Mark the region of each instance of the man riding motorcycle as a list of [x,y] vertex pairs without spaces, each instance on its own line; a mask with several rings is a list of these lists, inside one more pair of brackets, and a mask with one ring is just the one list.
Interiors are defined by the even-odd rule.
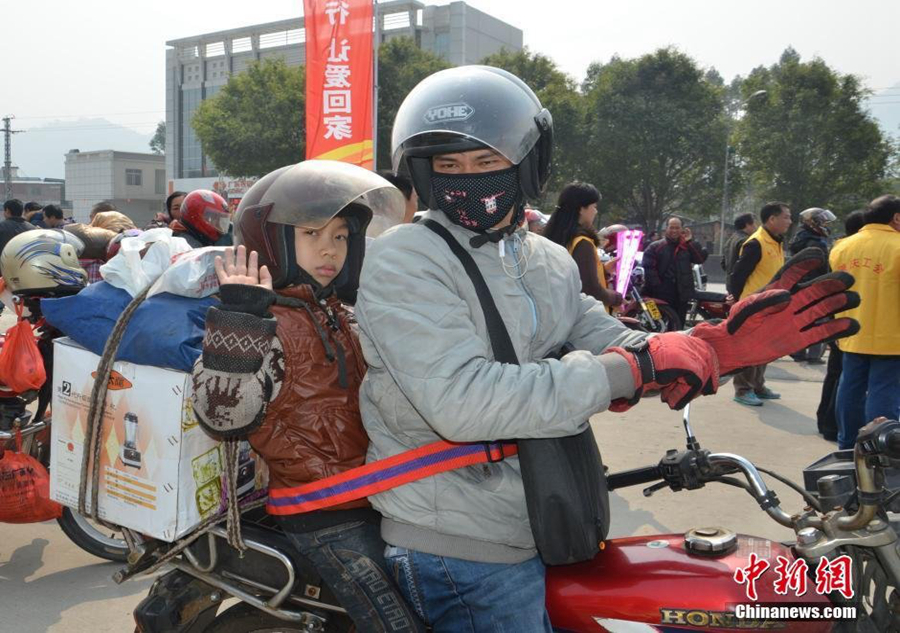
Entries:
[[806,248],[813,247],[818,248],[827,253],[829,249],[830,231],[828,225],[836,219],[835,215],[829,210],[815,207],[802,211],[799,215],[801,226],[789,245],[790,253],[795,255]]
[[[409,173],[421,200],[430,207],[421,223],[394,228],[374,242],[364,264],[356,310],[368,369],[360,395],[361,412],[371,442],[367,462],[383,459],[441,439],[456,442],[486,442],[500,439],[564,437],[583,432],[591,415],[608,409],[625,410],[646,391],[659,391],[671,408],[683,407],[693,396],[716,391],[719,376],[762,358],[774,359],[810,341],[841,335],[854,327],[850,321],[816,322],[849,302],[846,278],[790,294],[798,278],[790,268],[776,288],[747,299],[724,325],[695,329],[696,337],[673,332],[652,337],[626,329],[595,300],[581,294],[577,267],[564,248],[523,230],[524,201],[539,196],[548,178],[552,148],[552,119],[531,90],[516,77],[495,67],[471,66],[444,70],[423,80],[405,99],[398,112],[391,139],[394,169]],[[370,501],[383,514],[382,536],[389,545],[386,556],[408,601],[435,631],[551,630],[544,605],[544,567],[535,548],[518,458],[512,457],[494,463],[447,472],[375,495]],[[520,366],[496,361],[478,296],[463,267],[428,222],[439,224],[477,264],[505,324]],[[576,349],[559,360],[545,358],[567,344]],[[831,297],[799,317],[801,309],[827,295]],[[767,343],[758,342],[761,327],[772,331]],[[783,310],[785,314],[763,326],[764,317]]]

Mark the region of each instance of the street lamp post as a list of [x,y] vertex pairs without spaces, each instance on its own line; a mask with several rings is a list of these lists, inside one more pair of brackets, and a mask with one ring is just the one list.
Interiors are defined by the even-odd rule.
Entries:
[[[728,210],[729,165],[730,153],[730,133],[726,136],[724,172],[723,181],[723,192],[720,222],[719,252],[724,255],[724,241],[726,217]],[[745,100],[738,105],[738,112],[742,109],[752,100],[763,95],[767,94],[767,90],[758,90],[751,95]]]

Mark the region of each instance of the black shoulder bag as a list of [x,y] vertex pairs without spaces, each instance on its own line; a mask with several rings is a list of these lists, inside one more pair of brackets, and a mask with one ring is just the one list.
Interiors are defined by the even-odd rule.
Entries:
[[[609,526],[609,498],[602,460],[591,429],[587,429],[579,434],[557,438],[517,440],[519,459],[531,527],[537,548],[543,561],[549,565],[569,564],[592,559],[598,553],[600,542],[606,538]],[[424,224],[443,239],[463,265],[474,286],[484,314],[494,355],[498,362],[519,364],[511,339],[481,272],[469,253],[457,242],[446,228],[432,220],[423,220]],[[559,358],[569,350],[565,348],[553,357]]]

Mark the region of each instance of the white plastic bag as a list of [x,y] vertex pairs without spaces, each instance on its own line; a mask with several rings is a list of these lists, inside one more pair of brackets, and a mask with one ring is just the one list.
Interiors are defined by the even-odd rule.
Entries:
[[210,246],[194,249],[189,252],[177,255],[169,268],[155,281],[148,294],[148,298],[159,293],[168,293],[191,298],[203,298],[218,292],[219,284],[214,265],[215,257],[223,255],[227,247]]
[[104,280],[116,287],[126,290],[134,297],[159,278],[162,273],[169,267],[176,256],[192,249],[185,239],[173,236],[170,228],[157,228],[143,232],[140,236],[124,238],[121,243],[119,253],[100,267],[100,273]]

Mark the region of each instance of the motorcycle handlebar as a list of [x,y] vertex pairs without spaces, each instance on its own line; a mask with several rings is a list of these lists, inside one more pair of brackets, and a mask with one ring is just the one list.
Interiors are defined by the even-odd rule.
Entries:
[[607,477],[608,490],[612,490],[654,482],[663,479],[663,473],[658,465],[609,474]]
[[782,509],[774,492],[769,490],[759,472],[751,461],[738,455],[723,453],[721,454],[710,454],[708,458],[709,462],[713,467],[724,466],[736,468],[742,472],[749,485],[749,490],[765,512],[777,522],[789,528],[793,528],[793,518]]
[[[746,459],[740,456],[731,454],[708,454],[708,463],[714,467],[725,467],[739,471],[744,475],[749,485],[748,489],[763,509],[777,522],[788,527],[792,527],[793,522],[790,516],[781,509],[777,497],[774,493],[770,491],[754,465]],[[607,475],[608,490],[614,490],[626,487],[640,485],[667,479],[661,465],[656,465]]]

